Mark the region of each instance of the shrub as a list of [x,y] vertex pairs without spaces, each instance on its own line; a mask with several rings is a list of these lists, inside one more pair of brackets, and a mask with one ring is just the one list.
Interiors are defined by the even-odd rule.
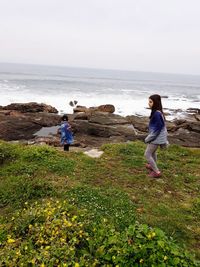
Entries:
[[[78,220],[77,213],[73,210],[71,206],[64,201],[62,202],[50,200],[44,200],[41,205],[36,202],[34,206],[25,208],[20,212],[17,213],[12,219],[10,228],[5,239],[5,235],[1,235],[2,238],[1,243],[2,248],[0,254],[0,266],[43,266],[57,266],[62,263],[67,265],[61,265],[64,266],[74,266],[79,257],[78,256],[78,248],[87,237],[87,233],[84,232],[82,223]],[[7,230],[3,224],[4,232]]]
[[75,161],[69,158],[65,157],[63,157],[63,155],[58,153],[55,148],[54,148],[47,146],[34,146],[30,148],[28,148],[23,152],[23,156],[22,157],[23,161],[33,164],[35,163],[39,164],[40,168],[43,168],[51,172],[55,173],[59,175],[66,175],[72,173],[73,173],[75,165]]
[[11,204],[16,206],[20,206],[20,204],[28,200],[35,199],[43,197],[50,196],[54,193],[54,189],[52,185],[48,182],[39,178],[35,178],[24,176],[19,176],[21,177],[15,176],[17,177],[11,177],[7,180],[3,181],[1,181],[0,194],[0,201],[1,205],[0,206],[5,206],[3,205]]
[[27,160],[25,161],[37,162],[44,161],[44,159],[49,159],[47,158],[54,157],[56,154],[56,150],[53,148],[46,145],[42,146],[37,146],[27,147],[27,148],[23,153],[23,159]]
[[2,224],[0,230],[0,243],[1,247],[0,254],[0,266],[65,266],[116,266],[120,267],[125,266],[158,266],[162,267],[167,266],[199,266],[197,262],[185,251],[177,246],[171,238],[167,238],[163,231],[151,228],[146,225],[135,224],[130,226],[122,232],[117,231],[114,226],[105,219],[98,223],[91,224],[88,220],[86,214],[70,205],[65,201],[52,200],[43,200],[41,204],[36,203],[29,208],[26,202],[26,207],[21,211],[16,213],[9,224]]
[[15,155],[13,147],[10,144],[10,146],[3,142],[0,142],[0,165],[4,163],[4,162],[12,159],[15,158]]

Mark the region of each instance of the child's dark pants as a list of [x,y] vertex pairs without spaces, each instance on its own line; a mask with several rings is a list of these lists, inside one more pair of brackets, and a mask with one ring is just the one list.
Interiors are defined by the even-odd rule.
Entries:
[[64,147],[64,151],[69,151],[69,148],[70,144],[65,144]]

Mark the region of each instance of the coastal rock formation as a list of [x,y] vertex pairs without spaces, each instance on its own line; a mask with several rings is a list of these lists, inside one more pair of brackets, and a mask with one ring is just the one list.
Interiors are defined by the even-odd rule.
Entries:
[[[100,109],[105,111],[99,111],[99,106],[90,108],[78,106],[74,109],[74,114],[69,114],[69,120],[75,136],[75,141],[74,146],[79,146],[83,147],[90,146],[98,147],[104,143],[123,142],[130,140],[134,140],[138,139],[143,141],[147,134],[149,118],[148,117],[132,116],[123,117],[112,113],[114,108],[109,105],[103,105]],[[37,133],[40,129],[43,133],[43,129],[47,130],[49,129],[45,127],[58,126],[61,120],[61,116],[56,114],[56,109],[48,105],[33,103],[29,103],[25,104],[14,104],[4,107],[0,107],[0,139],[11,141],[12,140],[22,140],[28,144],[39,143],[45,143],[56,146],[60,145],[59,137],[54,128],[54,134],[50,130],[49,134],[40,135]],[[199,110],[195,110],[195,114],[188,113],[183,119],[176,119],[172,121],[166,121],[166,123],[169,135],[169,140],[171,144],[177,144],[189,147],[200,147],[200,125]]]
[[122,136],[126,139],[133,140],[135,140],[136,132],[132,124],[131,124],[124,118],[118,115],[102,112],[97,112],[93,113],[88,120],[79,120],[77,119],[72,122],[72,126],[75,132],[82,133],[94,136],[104,137],[108,138],[112,136]]
[[103,112],[114,113],[115,112],[115,108],[114,105],[108,104],[104,105],[102,105],[98,106],[97,110]]
[[144,117],[133,115],[129,116],[126,116],[126,119],[136,128],[139,133],[147,132],[148,131],[148,127],[149,119],[150,118],[146,117],[142,116]]
[[[200,120],[198,120],[198,118],[196,114],[191,114],[193,115],[187,114],[184,119],[176,119],[172,121],[166,121],[166,124],[168,132],[168,138],[171,144],[177,144],[188,147],[200,147]],[[141,134],[145,134],[147,133],[148,117],[129,116],[125,117],[131,122],[136,130]]]
[[18,111],[24,113],[30,112],[31,113],[39,112],[56,113],[56,114],[58,113],[57,109],[49,105],[43,104],[39,104],[35,102],[32,102],[28,103],[13,103],[4,107],[1,107],[0,109],[5,110],[12,110]]
[[85,117],[86,115],[88,119],[93,113],[100,112],[113,113],[115,112],[115,108],[114,105],[108,104],[105,105],[101,105],[97,107],[90,107],[88,108],[84,106],[76,106],[73,110],[76,115],[74,118],[77,118],[78,114],[82,112],[85,113]]
[[48,105],[43,104],[31,103],[25,104],[12,104],[1,108],[0,113],[0,139],[7,140],[7,141],[12,140],[30,139],[34,137],[34,133],[43,127],[52,126],[57,125],[60,121],[60,116],[53,113],[57,113],[56,109]]

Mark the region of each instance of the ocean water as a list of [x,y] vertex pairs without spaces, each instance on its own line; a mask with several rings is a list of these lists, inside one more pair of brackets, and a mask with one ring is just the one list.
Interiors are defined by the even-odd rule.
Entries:
[[[12,103],[17,103],[34,102],[50,104],[58,109],[60,113],[73,113],[73,108],[69,104],[70,101],[78,100],[78,105],[82,105],[88,107],[106,104],[113,104],[116,110],[115,113],[123,116],[130,115],[149,115],[150,111],[147,109],[148,105],[148,97],[153,94],[160,94],[162,97],[163,106],[172,117],[179,117],[183,115],[185,110],[189,108],[200,108],[200,76],[181,75],[141,72],[91,69],[33,65],[13,64],[0,64],[0,105],[3,106]],[[177,112],[177,109],[182,110]]]

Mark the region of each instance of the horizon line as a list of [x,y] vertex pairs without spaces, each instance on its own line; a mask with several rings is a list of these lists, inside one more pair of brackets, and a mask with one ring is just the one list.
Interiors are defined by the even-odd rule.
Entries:
[[68,68],[81,69],[98,70],[113,71],[130,72],[147,73],[155,74],[170,75],[190,76],[200,77],[200,74],[196,74],[180,73],[160,72],[158,71],[137,70],[131,70],[125,69],[127,70],[122,69],[104,68],[91,67],[75,66],[62,65],[54,64],[36,63],[30,63],[12,62],[0,62],[0,64],[15,65],[25,65],[47,67],[53,67]]

